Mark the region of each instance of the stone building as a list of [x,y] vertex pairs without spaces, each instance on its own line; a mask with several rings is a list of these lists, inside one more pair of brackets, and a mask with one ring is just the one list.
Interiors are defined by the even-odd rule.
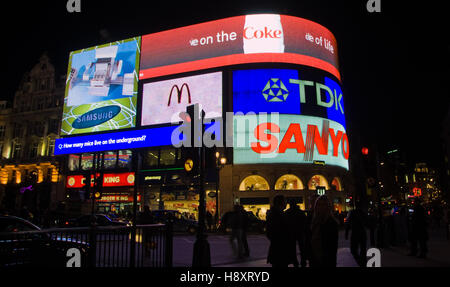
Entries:
[[55,70],[47,55],[43,54],[36,65],[28,72],[24,76],[16,92],[11,107],[7,101],[0,102],[0,143],[1,161],[0,172],[1,196],[3,207],[10,210],[17,210],[25,206],[31,210],[43,210],[54,207],[50,204],[63,200],[63,181],[60,175],[61,159],[53,156],[55,140],[59,133],[64,93],[64,77],[56,79]]

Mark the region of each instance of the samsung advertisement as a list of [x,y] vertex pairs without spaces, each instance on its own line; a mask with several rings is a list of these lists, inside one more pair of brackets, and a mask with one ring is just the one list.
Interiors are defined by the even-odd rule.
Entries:
[[116,130],[135,127],[137,99],[140,41],[140,37],[130,39],[72,52],[70,55],[64,102],[64,108],[61,129],[61,136],[95,132]]

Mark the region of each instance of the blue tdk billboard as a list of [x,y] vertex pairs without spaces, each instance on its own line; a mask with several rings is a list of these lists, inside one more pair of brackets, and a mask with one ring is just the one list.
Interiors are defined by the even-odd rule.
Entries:
[[332,120],[344,126],[345,127],[344,103],[342,90],[337,80],[333,80],[331,75],[320,70],[304,69],[252,69],[248,70],[239,70],[233,71],[233,111],[235,114],[241,112],[245,114],[252,112],[257,114],[263,112],[272,113],[314,116]]

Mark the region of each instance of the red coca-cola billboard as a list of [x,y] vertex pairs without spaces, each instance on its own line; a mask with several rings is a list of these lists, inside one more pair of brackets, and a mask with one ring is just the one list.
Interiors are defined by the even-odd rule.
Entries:
[[336,39],[329,30],[317,23],[297,17],[272,14],[255,14],[257,15],[238,16],[142,36],[139,80],[155,77],[197,70],[230,65],[249,63],[268,62],[286,63],[306,65],[324,70],[334,75],[339,79],[337,47]]

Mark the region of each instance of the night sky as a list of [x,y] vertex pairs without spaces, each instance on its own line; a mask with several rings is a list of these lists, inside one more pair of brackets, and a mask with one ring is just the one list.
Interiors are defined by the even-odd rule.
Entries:
[[23,74],[34,66],[44,51],[48,53],[58,75],[65,74],[70,51],[127,38],[217,19],[254,13],[275,13],[302,17],[319,23],[330,29],[337,39],[344,93],[348,131],[364,145],[377,144],[382,151],[393,147],[400,147],[407,151],[411,161],[424,161],[436,166],[442,162],[439,135],[442,131],[441,123],[449,108],[449,57],[450,53],[447,11],[442,4],[435,4],[431,1],[404,1],[392,7],[394,1],[381,0],[381,13],[368,13],[366,9],[367,0],[347,1],[222,1],[107,1],[81,0],[81,13],[67,13],[65,0],[53,1],[30,1],[29,5],[21,1],[15,1],[2,9],[3,42],[8,51],[6,55],[7,67],[2,83],[6,86],[0,98],[12,100]]

